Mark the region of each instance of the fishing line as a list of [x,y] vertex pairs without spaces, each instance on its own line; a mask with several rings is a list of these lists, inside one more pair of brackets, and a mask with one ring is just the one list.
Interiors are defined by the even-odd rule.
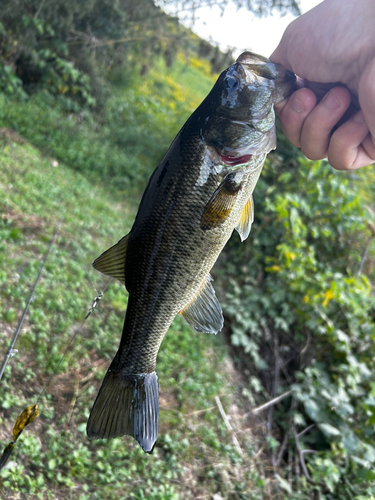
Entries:
[[[19,436],[25,427],[35,420],[35,419],[39,414],[39,408],[38,404],[41,398],[50,384],[55,374],[54,372],[50,377],[40,393],[35,404],[28,406],[18,417],[13,429],[13,439],[5,448],[2,455],[0,457],[0,470],[5,466],[7,462]],[[113,279],[111,278],[107,283],[103,291],[96,295],[87,313],[78,329],[74,333],[70,339],[66,348],[56,367],[55,372],[57,371],[65,357],[65,356],[77,335],[83,327],[86,321],[93,312],[101,299],[105,291]],[[31,297],[34,292],[41,273],[40,271],[37,279],[32,291]],[[48,255],[47,253],[42,266],[43,268],[47,259]],[[48,254],[55,239],[55,236],[48,250]],[[31,300],[30,298],[26,307],[30,304]],[[18,332],[21,326],[17,330]],[[15,340],[12,344],[14,345]],[[23,319],[25,315],[23,314]]]
[[[96,307],[103,296],[104,293],[112,281],[112,277],[107,283],[103,290],[99,294],[95,288],[97,294],[92,303],[86,315],[82,321],[79,327],[75,330],[68,343],[65,349],[63,354],[55,368],[55,373],[52,373],[47,382],[42,389],[38,396],[36,403],[37,404],[39,403],[41,398],[50,384],[57,371],[61,365],[67,353],[76,337],[82,329],[85,323]],[[91,284],[92,282],[90,278]]]
[[[13,439],[5,448],[2,455],[0,457],[0,470],[5,466],[7,462],[19,436],[25,427],[35,420],[35,419],[39,414],[39,408],[38,404],[41,398],[50,384],[55,374],[54,372],[50,377],[40,393],[35,404],[28,406],[18,417],[13,429]],[[92,314],[112,280],[112,277],[107,283],[103,290],[99,294],[96,289],[97,294],[94,299],[87,313],[78,329],[74,333],[70,339],[66,348],[56,367],[55,372],[57,371],[65,357],[65,356],[77,335],[81,330],[89,317]],[[52,245],[55,241],[57,232],[56,232],[43,262],[41,270],[43,269]],[[32,291],[31,297],[28,302],[27,307],[29,306],[33,294],[42,272],[40,271]],[[22,321],[17,329],[17,336],[22,324],[25,315],[25,311],[22,317]],[[15,339],[11,344],[14,346]]]
[[[25,408],[17,419],[13,429],[13,439],[5,448],[0,458],[0,470],[5,466],[9,458],[18,438],[26,426],[33,422],[39,414],[39,409],[38,404],[41,398],[50,384],[55,374],[54,372],[50,377],[38,396],[36,403]],[[26,316],[37,286],[39,282],[47,260],[51,251],[52,247],[56,241],[57,237],[63,219],[63,215],[57,225],[55,231],[41,265],[22,315],[0,370],[0,381],[9,360],[16,352],[14,347]],[[78,329],[76,329],[70,339],[66,348],[55,369],[55,373],[61,365],[68,351],[76,337],[83,327],[88,318],[92,314],[112,280],[112,278],[109,280],[103,290],[99,294],[89,275],[91,283],[97,294],[94,299],[87,313]]]

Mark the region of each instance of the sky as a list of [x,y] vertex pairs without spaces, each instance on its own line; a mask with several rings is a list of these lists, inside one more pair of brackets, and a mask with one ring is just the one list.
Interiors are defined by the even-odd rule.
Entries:
[[[212,8],[204,8],[197,10],[195,25],[191,26],[191,23],[184,23],[202,38],[218,44],[223,51],[229,48],[233,48],[233,55],[236,57],[245,50],[249,50],[263,55],[267,57],[273,52],[282,36],[282,35],[288,24],[296,18],[290,14],[280,17],[278,14],[260,19],[245,9],[238,10],[232,3],[225,10],[223,14],[220,8],[216,6]],[[302,13],[306,12],[322,1],[320,0],[300,0],[300,6]]]

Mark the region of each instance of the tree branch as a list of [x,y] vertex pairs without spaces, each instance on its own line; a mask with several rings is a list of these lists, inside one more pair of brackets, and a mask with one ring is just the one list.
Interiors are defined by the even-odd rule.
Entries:
[[293,390],[289,390],[279,396],[276,397],[269,401],[258,407],[253,409],[251,412],[252,414],[256,414],[279,402],[280,401],[291,394]]
[[233,442],[238,452],[242,457],[243,453],[243,452],[238,441],[233,429],[225,412],[222,405],[219,397],[215,395],[215,400],[221,415],[228,430],[231,433]]

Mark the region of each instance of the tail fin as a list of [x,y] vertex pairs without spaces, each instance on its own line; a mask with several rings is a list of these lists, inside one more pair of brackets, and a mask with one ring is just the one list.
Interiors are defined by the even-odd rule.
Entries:
[[158,394],[158,379],[156,373],[133,375],[124,375],[118,372],[113,372],[110,367],[105,377],[90,414],[87,426],[87,434],[90,439],[109,438],[130,435],[136,439],[145,452],[151,453],[157,438],[159,409]]

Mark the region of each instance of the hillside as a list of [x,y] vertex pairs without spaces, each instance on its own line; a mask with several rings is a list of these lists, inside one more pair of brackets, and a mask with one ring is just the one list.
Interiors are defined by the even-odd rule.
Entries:
[[[242,408],[238,406],[238,379],[221,338],[194,333],[181,318],[177,318],[162,345],[158,363],[161,399],[159,438],[153,456],[146,456],[132,438],[90,442],[85,435],[86,419],[101,380],[119,342],[126,303],[126,292],[120,284],[112,283],[89,267],[97,255],[130,229],[138,199],[92,185],[84,178],[50,157],[42,155],[28,143],[21,144],[16,136],[2,129],[1,146],[1,236],[1,329],[2,345],[9,344],[54,231],[58,231],[57,241],[53,246],[17,345],[18,354],[11,358],[2,381],[0,440],[5,444],[11,439],[11,431],[17,416],[26,406],[38,402],[41,414],[20,438],[7,467],[1,473],[3,493],[8,498],[75,498],[83,499],[148,498],[152,499],[209,498],[217,492],[225,497],[233,491],[246,493],[253,489],[253,477],[258,481],[262,492],[262,479],[256,472],[247,470],[246,463],[256,465],[259,446],[256,438],[243,432],[237,435],[244,455],[239,455],[215,402],[217,395],[231,418],[232,425],[243,431]],[[105,290],[101,301],[82,329],[80,325],[98,291]]]

